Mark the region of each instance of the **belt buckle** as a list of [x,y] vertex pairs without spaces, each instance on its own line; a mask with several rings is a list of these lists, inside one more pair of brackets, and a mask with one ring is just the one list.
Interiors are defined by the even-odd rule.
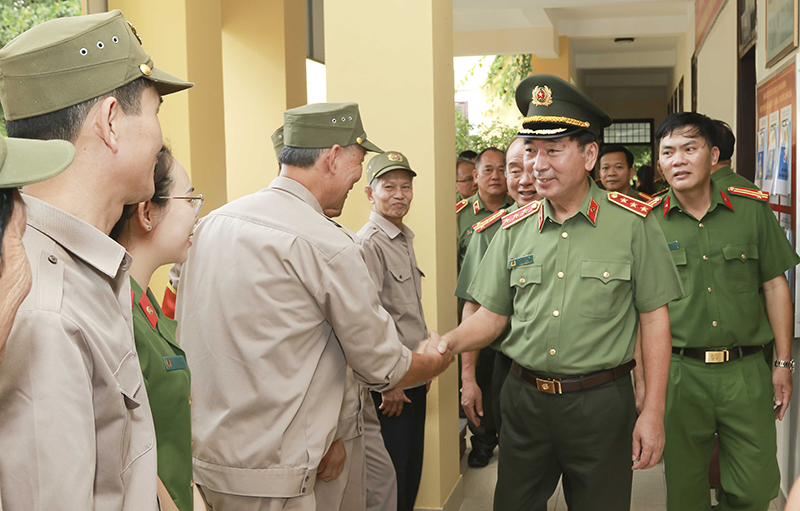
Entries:
[[709,364],[716,363],[722,363],[726,362],[730,360],[730,352],[726,349],[716,351],[705,351],[705,363]]
[[561,384],[560,380],[553,380],[536,378],[537,391],[538,390],[545,393],[554,394],[562,394]]

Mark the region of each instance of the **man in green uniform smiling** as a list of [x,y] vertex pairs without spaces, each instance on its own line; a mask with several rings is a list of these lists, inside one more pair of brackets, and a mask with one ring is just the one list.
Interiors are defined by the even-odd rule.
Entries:
[[[780,478],[776,457],[776,437],[775,418],[782,419],[790,402],[794,362],[791,358],[793,312],[789,288],[784,272],[800,262],[768,205],[768,193],[731,186],[722,191],[709,175],[719,156],[714,121],[701,114],[681,113],[668,116],[656,130],[660,163],[671,188],[654,213],[662,228],[685,287],[686,297],[669,305],[672,322],[672,357],[667,394],[665,423],[667,439],[665,453],[668,511],[708,510],[710,503],[707,478],[715,432],[719,435],[721,490],[718,494],[718,511],[743,510],[766,510],[778,493]],[[772,372],[761,354],[762,348],[774,339],[776,360]]]
[[[483,347],[500,335],[510,321],[510,329],[501,350],[515,361],[501,394],[502,425],[495,509],[544,511],[561,477],[570,510],[629,511],[632,469],[650,468],[659,460],[664,442],[663,411],[670,353],[669,318],[666,303],[682,296],[681,283],[655,219],[647,216],[650,206],[618,193],[601,191],[588,177],[598,157],[597,134],[612,120],[584,94],[562,79],[548,75],[532,75],[521,82],[516,93],[518,106],[525,116],[520,134],[525,137],[525,163],[531,162],[538,192],[543,198],[505,216],[468,291],[482,307],[439,341],[439,349],[461,352]],[[638,327],[642,331],[644,363],[648,389],[642,413],[637,420],[630,373]]]

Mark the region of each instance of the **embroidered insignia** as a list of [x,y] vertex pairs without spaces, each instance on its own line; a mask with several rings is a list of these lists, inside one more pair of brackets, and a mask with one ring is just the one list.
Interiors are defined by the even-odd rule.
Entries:
[[502,222],[502,228],[506,229],[535,213],[540,209],[540,201],[533,201],[527,205],[512,212],[503,217]]
[[667,195],[664,201],[664,211],[663,216],[666,217],[669,210],[670,199]]
[[474,224],[472,228],[475,233],[480,232],[497,221],[499,219],[506,213],[506,209],[500,209],[488,217]]
[[750,198],[753,199],[768,202],[769,198],[769,193],[761,191],[738,187],[729,187],[728,190],[732,194]]
[[395,153],[392,153],[388,154],[387,159],[390,161],[397,162],[401,162],[403,161],[403,157],[399,154]]
[[139,304],[149,322],[154,329],[157,327],[158,317],[155,311],[146,294],[147,293],[142,293],[141,298],[140,296]]
[[182,356],[172,356],[168,357],[162,357],[165,364],[167,371],[185,369],[187,368],[186,358]]
[[458,213],[465,208],[469,201],[468,199],[464,199],[460,201],[459,201],[456,206],[456,213]]
[[539,214],[538,217],[538,230],[541,232],[544,220],[544,216],[543,214]]
[[473,210],[475,214],[479,214],[478,213],[480,209],[480,206],[477,200],[473,203]]
[[646,203],[617,192],[608,192],[608,200],[642,217],[646,217],[648,213],[652,210],[652,207]]
[[724,203],[729,209],[734,210],[734,208],[731,202],[729,197],[722,191],[720,191],[720,193]]
[[679,244],[677,240],[668,243],[668,247],[671,251],[678,250],[679,248]]
[[467,235],[469,235],[473,234],[474,230],[473,228],[469,228],[466,232]]
[[525,256],[509,260],[509,269],[516,268],[514,267],[532,264],[534,260],[534,255],[530,254]]
[[595,200],[592,198],[590,202],[590,203],[587,214],[588,218],[594,223],[596,223],[596,219],[599,207]]
[[547,85],[543,86],[537,86],[533,88],[532,93],[532,101],[535,106],[548,106],[553,104],[552,93],[551,89]]

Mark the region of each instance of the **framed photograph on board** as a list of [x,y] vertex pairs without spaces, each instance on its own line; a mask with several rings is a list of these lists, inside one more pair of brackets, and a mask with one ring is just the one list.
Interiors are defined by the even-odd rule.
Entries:
[[773,66],[782,58],[798,46],[798,11],[797,0],[766,0],[766,53],[767,67]]
[[738,40],[739,57],[743,56],[755,43],[756,39],[756,0],[738,0],[739,23]]

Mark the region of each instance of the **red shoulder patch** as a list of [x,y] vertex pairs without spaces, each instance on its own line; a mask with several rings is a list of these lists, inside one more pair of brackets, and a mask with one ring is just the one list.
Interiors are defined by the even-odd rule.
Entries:
[[473,232],[477,233],[480,232],[497,221],[499,219],[505,215],[506,211],[505,209],[500,209],[488,217],[480,221],[473,225]]
[[608,200],[639,216],[644,217],[652,210],[652,207],[646,203],[617,192],[608,192]]
[[465,208],[469,201],[468,199],[464,199],[460,201],[459,201],[456,206],[456,213],[458,213]]
[[527,205],[503,217],[502,222],[502,228],[507,229],[513,225],[532,215],[538,211],[540,207],[540,201],[533,201]]
[[728,191],[732,194],[753,199],[762,201],[767,202],[769,201],[769,194],[770,193],[766,192],[739,187],[729,187]]

